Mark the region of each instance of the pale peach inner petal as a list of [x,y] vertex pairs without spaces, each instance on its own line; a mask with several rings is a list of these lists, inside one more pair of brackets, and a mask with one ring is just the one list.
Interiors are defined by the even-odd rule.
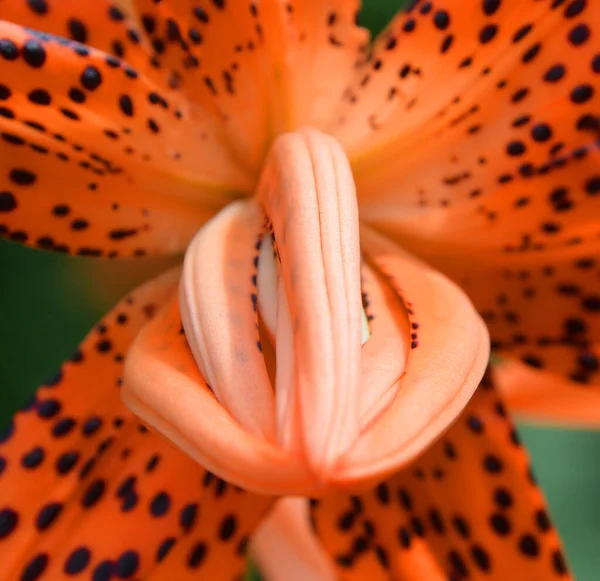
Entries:
[[[294,382],[286,388],[296,392],[289,400],[301,424],[306,458],[317,473],[325,473],[339,455],[358,436],[358,401],[361,330],[358,218],[355,189],[350,168],[341,147],[332,139],[316,131],[306,131],[282,136],[275,143],[267,160],[257,194],[273,224],[274,237],[281,260],[281,270],[289,306],[293,338]],[[283,348],[278,346],[278,362]]]
[[295,388],[296,362],[294,355],[294,341],[291,316],[285,286],[282,278],[280,278],[277,287],[277,293],[276,336],[278,340],[276,351],[276,388],[277,440],[278,444],[285,448],[298,453],[303,453],[302,429],[298,412],[298,394]]
[[193,354],[203,375],[219,400],[239,423],[251,432],[274,440],[275,429],[274,398],[264,359],[261,354],[258,327],[256,287],[253,283],[251,272],[257,253],[256,246],[262,234],[262,216],[258,207],[250,202],[239,202],[229,206],[199,231],[187,250],[180,286],[182,322]]
[[368,258],[379,271],[387,277],[391,288],[404,303],[412,327],[416,326],[417,334],[411,338],[410,350],[404,372],[399,381],[398,394],[381,416],[362,434],[360,440],[340,463],[338,474],[343,480],[369,478],[376,474],[389,474],[408,462],[424,449],[450,425],[468,402],[483,376],[489,357],[489,337],[485,325],[464,293],[447,279],[382,236],[365,227],[361,231],[361,238]]
[[310,525],[308,500],[301,498],[284,498],[277,502],[274,508],[252,536],[251,553],[258,564],[263,575],[269,581],[336,581],[337,577],[331,560],[320,544]]
[[363,295],[368,302],[367,313],[370,318],[369,325],[370,337],[361,350],[361,426],[364,430],[391,402],[397,395],[399,385],[398,381],[404,370],[408,356],[410,341],[410,324],[402,303],[377,272],[364,261],[362,268],[362,283]]
[[273,240],[271,235],[265,235],[262,242],[259,255],[259,262],[257,280],[259,310],[263,321],[270,335],[271,341],[275,342],[275,333],[277,317],[279,268],[274,257],[274,253]]
[[[466,404],[482,376],[490,349],[485,327],[464,294],[456,286],[388,240],[365,227],[360,233],[364,253],[361,264],[356,194],[348,161],[337,141],[313,129],[278,137],[270,151],[254,200],[233,204],[202,228],[188,249],[180,286],[180,310],[184,331],[169,358],[151,341],[141,339],[133,348],[125,379],[125,398],[137,413],[220,476],[253,491],[317,496],[336,490],[346,490],[373,484],[410,461],[449,426]],[[184,376],[176,357],[195,361],[198,374]],[[370,322],[363,326],[365,310]]]

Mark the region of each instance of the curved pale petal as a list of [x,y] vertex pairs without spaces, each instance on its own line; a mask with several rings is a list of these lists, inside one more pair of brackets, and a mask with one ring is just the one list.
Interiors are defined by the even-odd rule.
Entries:
[[271,342],[275,345],[276,337],[277,311],[278,293],[278,280],[280,275],[276,260],[276,256],[273,244],[272,236],[269,234],[263,238],[259,254],[259,266],[257,278],[257,287],[258,303],[260,315],[268,332]]
[[250,548],[251,555],[258,564],[262,576],[268,581],[337,581],[333,566],[310,527],[308,500],[300,498],[286,498],[278,501],[273,509],[257,529],[252,537]]
[[302,366],[302,362],[297,362],[294,352],[294,333],[289,304],[284,279],[280,278],[277,287],[276,352],[276,368],[275,385],[277,392],[276,404],[277,424],[277,440],[280,445],[289,450],[298,454],[303,454],[305,444],[303,436],[303,423],[299,411],[303,405],[295,385],[298,364]]
[[245,546],[249,534],[272,500],[240,491],[213,476],[157,434],[150,433],[119,400],[124,356],[137,333],[168,298],[177,292],[178,270],[144,285],[122,300],[93,330],[68,362],[40,389],[30,407],[17,414],[8,430],[0,439],[0,541],[2,552],[0,575],[1,579],[50,579],[58,581],[80,577],[90,579],[127,578],[166,579],[165,568],[179,579],[234,577],[245,570]]
[[[273,393],[260,342],[257,289],[260,245],[265,222],[260,208],[253,202],[231,206],[204,227],[187,253],[181,289],[183,327],[200,370],[176,360],[189,356],[184,335],[171,344],[156,328],[141,337],[130,353],[125,393],[130,406],[205,465],[218,467],[218,473],[255,490],[300,491],[325,485],[331,466],[358,435],[358,414],[361,329],[360,263],[358,245],[358,218],[352,177],[344,153],[333,140],[313,130],[280,137],[273,147],[258,188],[258,198],[272,224],[280,268],[276,313],[275,388],[278,410],[274,417]],[[174,304],[157,325],[174,325],[178,304]],[[209,417],[214,424],[195,425],[194,415]],[[275,416],[277,420],[277,443],[271,441]],[[161,350],[172,350],[167,360]],[[166,387],[178,394],[167,396]],[[274,261],[273,257],[261,255],[263,260]]]
[[239,425],[218,401],[200,374],[183,332],[178,300],[174,299],[141,333],[128,354],[122,395],[127,405],[150,425],[156,428],[181,449],[209,470],[246,489],[269,493],[275,488],[281,493],[301,494],[313,490],[316,485],[313,477],[298,459],[263,439],[249,433]]
[[495,365],[495,377],[498,388],[512,413],[525,421],[556,425],[560,424],[595,429],[600,425],[600,408],[597,391],[583,385],[568,381],[551,373],[534,369],[529,366],[508,360]]
[[[189,250],[181,290],[182,329],[176,300],[139,336],[128,357],[124,395],[131,408],[204,466],[226,479],[251,490],[281,494],[321,495],[333,490],[365,486],[400,468],[429,446],[451,423],[467,403],[483,373],[490,352],[486,328],[460,289],[383,237],[366,228],[361,232],[366,264],[363,269],[364,301],[371,316],[370,336],[361,349],[361,275],[358,248],[358,224],[353,184],[345,154],[334,140],[313,130],[281,136],[274,145],[258,187],[258,200],[262,203],[275,244],[275,256],[260,253],[261,213],[253,201],[232,206],[204,227]],[[277,292],[273,348],[276,361],[262,359],[258,285],[261,260],[276,261],[274,280],[262,284],[271,297]],[[269,439],[274,414],[271,381],[275,384],[276,441]]]
[[[293,354],[278,344],[278,368],[283,360],[294,359],[294,381],[287,385],[278,383],[276,391],[290,390],[291,413],[300,418],[305,451],[311,465],[324,476],[338,456],[358,436],[358,403],[361,327],[360,264],[358,235],[358,217],[353,179],[346,157],[338,143],[315,130],[281,136],[275,143],[267,160],[258,189],[258,198],[273,226],[273,235],[281,261],[281,277],[287,297]],[[279,300],[277,322],[279,328],[281,316],[288,317],[281,308],[284,303]]]
[[331,496],[312,504],[312,516],[317,533],[336,564],[339,577],[350,580],[367,578],[359,574],[366,560],[375,558],[379,566],[378,578],[413,581],[442,581],[466,578],[476,580],[504,581],[516,575],[521,579],[568,579],[569,575],[561,553],[559,540],[544,506],[544,499],[531,474],[528,459],[488,376],[482,383],[463,413],[443,437],[411,465],[373,489],[353,497]]
[[398,394],[399,380],[404,372],[408,358],[412,333],[416,337],[417,329],[412,329],[404,304],[385,278],[367,263],[362,262],[362,284],[363,302],[367,314],[369,333],[369,338],[363,345],[361,352],[361,422],[364,430],[384,410]]
[[340,462],[336,476],[342,481],[359,481],[378,473],[389,473],[404,465],[425,449],[450,425],[465,406],[479,382],[487,364],[489,349],[488,335],[483,323],[464,294],[449,281],[383,237],[364,227],[360,232],[364,255],[386,279],[405,306],[411,325],[417,334],[411,340],[411,349],[403,375],[399,380],[397,396]]
[[252,202],[240,202],[229,206],[199,231],[187,250],[180,290],[181,317],[188,341],[201,373],[221,403],[243,427],[252,433],[270,440],[275,440],[275,399],[263,356],[258,328],[257,291],[258,254],[264,231],[264,215],[259,206]]
[[73,253],[112,256],[127,256],[181,251],[201,224],[232,198],[232,192],[240,192],[249,186],[247,178],[230,159],[218,135],[211,127],[191,120],[189,107],[119,60],[94,49],[0,21],[3,55],[0,59],[0,226],[0,233],[13,240]]

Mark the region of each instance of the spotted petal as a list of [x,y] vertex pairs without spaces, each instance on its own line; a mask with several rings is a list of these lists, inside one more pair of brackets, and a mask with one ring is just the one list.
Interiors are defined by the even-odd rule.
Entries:
[[[550,147],[564,141],[564,148],[589,138],[589,127],[577,127],[575,123],[589,108],[594,92],[594,59],[599,47],[592,29],[598,18],[598,7],[594,2],[531,0],[518,4],[500,0],[443,0],[435,3],[415,2],[407,12],[398,15],[379,38],[370,57],[357,71],[354,84],[346,94],[346,107],[339,113],[337,133],[348,149],[359,180],[364,184],[363,193],[382,198],[402,192],[405,203],[416,205],[418,194],[433,202],[465,193],[495,179],[500,173],[514,171],[525,161],[538,162],[546,156]],[[515,145],[507,152],[507,145],[520,138],[524,143]],[[529,117],[513,126],[512,122],[524,114]],[[487,159],[487,168],[480,168],[480,157]],[[526,134],[539,123],[535,136]],[[387,186],[375,191],[377,183]]]
[[167,0],[159,3],[149,0],[134,0],[134,5],[154,50],[153,61],[163,71],[168,82],[182,91],[209,113],[221,119],[233,148],[244,165],[258,174],[261,161],[270,140],[280,133],[307,125],[326,128],[352,75],[352,66],[366,47],[368,34],[355,24],[355,15],[359,6],[358,0],[328,0],[316,3],[310,2],[285,3],[278,0],[257,1],[243,0],[232,2],[216,1],[192,4],[184,0]]
[[362,217],[450,276],[465,289],[487,322],[495,349],[538,368],[545,368],[577,382],[598,383],[599,297],[597,292],[598,216],[600,211],[596,103],[599,88],[600,46],[594,27],[600,18],[600,5],[588,2],[455,2],[448,0],[437,4],[420,2],[407,14],[399,16],[384,34],[364,70],[364,83],[356,86],[340,133],[354,157]]
[[318,535],[336,563],[340,577],[347,579],[364,579],[363,572],[368,571],[369,578],[444,581],[450,579],[503,580],[514,577],[516,570],[523,579],[568,579],[568,573],[560,551],[558,538],[545,509],[542,495],[531,475],[527,457],[488,376],[455,425],[415,463],[370,491],[350,497],[339,495],[325,498],[312,503],[312,515]]
[[157,88],[151,81],[123,62],[99,51],[0,21],[0,149],[0,231],[13,240],[79,254],[122,256],[181,251],[200,224],[232,198],[227,192],[242,191],[247,185],[246,178],[230,158],[213,127],[200,121],[179,98]]
[[[390,233],[452,278],[464,288],[488,325],[494,348],[504,355],[517,358],[534,368],[557,372],[565,379],[579,383],[598,384],[599,379],[600,299],[597,290],[599,244],[597,238],[597,217],[600,206],[593,194],[600,177],[596,170],[598,151],[592,151],[581,157],[575,154],[546,173],[527,179],[518,176],[513,183],[489,196],[489,212],[484,198],[478,208],[463,206],[450,211],[453,216],[452,225],[438,222],[434,212],[429,219],[420,220],[420,233],[416,234],[415,223],[408,225],[405,232],[397,225],[391,226]],[[456,224],[470,224],[459,233]],[[479,241],[474,247],[472,239]]]
[[5,20],[33,29],[45,32],[96,48],[126,62],[137,70],[151,74],[147,48],[143,42],[143,36],[137,24],[126,12],[127,3],[108,0],[87,0],[83,2],[76,0],[0,0],[0,16]]
[[211,578],[232,578],[245,569],[245,547],[249,533],[270,502],[268,498],[252,497],[220,480],[146,428],[120,401],[120,387],[124,355],[138,331],[169,296],[176,292],[179,272],[171,272],[133,292],[99,323],[58,376],[39,389],[34,403],[27,411],[19,412],[0,445],[0,545],[3,556],[0,568],[0,578],[28,581],[45,579],[62,580],[80,574],[93,579],[125,578],[164,579],[176,574],[178,579]]

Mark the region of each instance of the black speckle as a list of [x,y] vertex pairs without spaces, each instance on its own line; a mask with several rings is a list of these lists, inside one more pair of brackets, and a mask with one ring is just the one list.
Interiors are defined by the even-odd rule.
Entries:
[[29,562],[21,574],[20,581],[37,581],[43,574],[48,566],[49,560],[48,554],[40,553]]
[[159,517],[164,516],[168,512],[170,505],[170,500],[169,496],[165,491],[161,491],[153,498],[150,504],[150,511],[152,516]]
[[91,66],[87,66],[81,75],[80,80],[82,85],[88,90],[92,91],[98,88],[102,82],[102,76],[99,70],[95,66],[89,65]]
[[46,60],[47,56],[45,51],[41,43],[34,39],[29,39],[24,42],[22,55],[26,63],[32,67],[37,68],[42,67]]
[[39,512],[36,518],[35,524],[38,530],[42,531],[46,529],[53,524],[60,514],[63,507],[60,503],[53,502],[44,506]]
[[90,551],[85,547],[79,547],[70,554],[65,564],[64,571],[69,575],[76,575],[82,572],[89,564],[91,557]]
[[122,579],[126,579],[132,576],[136,573],[139,566],[139,557],[136,551],[131,550],[125,552],[120,556],[115,565],[115,572],[116,576]]

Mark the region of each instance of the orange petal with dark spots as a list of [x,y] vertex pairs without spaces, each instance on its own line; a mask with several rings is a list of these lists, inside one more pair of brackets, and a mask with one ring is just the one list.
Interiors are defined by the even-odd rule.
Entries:
[[334,122],[345,92],[353,77],[356,64],[363,59],[369,47],[369,32],[358,25],[357,18],[361,5],[360,0],[327,0],[323,2],[306,1],[289,3],[274,0],[250,3],[258,6],[261,24],[265,31],[264,39],[271,67],[266,79],[270,87],[270,110],[272,127],[276,133],[297,130],[308,125],[329,133]]
[[[600,6],[590,2],[456,3],[447,0],[428,9],[423,5],[396,19],[382,37],[370,63],[363,68],[369,80],[355,90],[356,103],[348,110],[346,129],[340,129],[355,160],[354,168],[361,200],[361,217],[452,278],[465,290],[489,326],[493,347],[501,353],[583,384],[599,383],[600,297],[597,292],[598,220],[600,210],[596,104],[600,88],[600,44],[594,28],[600,19]],[[396,92],[386,98],[386,91],[393,87]]]
[[131,18],[126,1],[114,0],[87,0],[83,2],[76,0],[2,0],[1,11],[2,19],[29,28],[68,39],[75,42],[93,47],[127,63],[139,71],[152,76],[147,47],[142,34],[136,22]]
[[[560,550],[559,540],[546,511],[543,497],[531,474],[528,460],[501,402],[487,377],[455,424],[427,451],[411,465],[370,491],[351,497],[340,495],[326,497],[312,504],[312,516],[317,533],[337,567],[338,575],[345,579],[364,579],[364,571],[369,571],[369,578],[438,581],[462,578],[503,581],[515,575],[525,579],[569,579],[568,572]],[[378,571],[370,576],[376,562]]]
[[98,325],[56,377],[38,390],[35,400],[29,410],[18,413],[0,448],[0,540],[3,552],[0,575],[4,579],[71,579],[75,574],[95,579],[124,578],[164,579],[175,573],[179,579],[232,577],[245,571],[245,550],[250,533],[272,501],[267,497],[254,497],[213,476],[157,434],[152,433],[121,403],[120,390],[124,356],[137,333],[146,325],[153,312],[177,292],[178,270],[146,284],[123,300]]
[[[574,239],[539,248],[528,244],[525,237],[522,245],[510,251],[495,249],[481,253],[464,248],[453,249],[440,238],[439,242],[419,243],[421,255],[460,284],[484,319],[490,332],[493,349],[503,356],[519,360],[535,369],[554,373],[576,390],[578,383],[584,390],[586,385],[597,385],[600,379],[600,317],[600,296],[597,289],[599,243],[591,234],[576,239],[578,228],[570,227]],[[512,241],[516,242],[521,232],[516,221]],[[586,206],[591,224],[595,215],[592,208]]]
[[[126,499],[113,498],[114,492],[105,494],[109,466],[117,474],[127,470],[128,462],[125,456],[135,454],[142,463],[142,450],[133,450],[129,443],[137,443],[139,422],[120,402],[120,387],[124,357],[134,337],[149,319],[148,314],[176,291],[178,272],[171,272],[131,294],[103,319],[57,374],[39,389],[30,408],[17,413],[0,445],[1,467],[0,486],[3,560],[0,564],[0,578],[19,579],[27,564],[38,554],[44,555],[58,578],[69,552],[77,548],[77,536],[71,533],[88,525],[79,526],[77,520],[84,515],[94,521],[97,504],[117,519],[117,526],[126,526],[137,519],[130,513],[119,509]],[[120,536],[117,528],[113,531],[114,545],[106,548],[107,552],[93,555],[97,565],[103,558],[116,559],[131,539]],[[100,539],[100,546],[107,541],[101,537],[106,530],[105,525],[94,530],[89,528],[84,537],[86,544]],[[151,460],[153,452],[148,450],[143,462]],[[50,558],[59,551],[62,557]]]
[[263,34],[258,15],[250,10],[251,2],[211,2],[196,6],[180,0],[158,2],[151,0],[134,0],[133,6],[153,51],[151,57],[163,75],[165,83],[184,93],[187,98],[213,118],[220,119],[236,156],[245,168],[257,172],[266,147],[268,119],[267,85],[262,81],[264,62]]
[[207,112],[221,119],[233,151],[244,166],[259,175],[262,161],[270,143],[278,134],[308,125],[326,130],[352,76],[353,66],[367,48],[368,33],[356,25],[355,19],[360,3],[356,0],[330,0],[318,3],[307,2],[285,3],[274,0],[263,1],[211,2],[194,6],[183,0],[171,0],[158,3],[151,0],[134,0],[133,4],[154,51],[152,59],[159,66],[168,82],[182,90],[190,100],[200,105]]
[[1,233],[12,240],[82,255],[127,256],[182,251],[200,225],[233,197],[232,193],[248,187],[247,178],[231,159],[216,129],[208,121],[203,125],[179,97],[163,91],[128,65],[96,50],[2,22],[0,26],[1,47],[0,134],[3,154],[0,163],[0,215]]
[[[442,0],[433,5],[424,3],[398,15],[377,40],[372,55],[357,71],[354,84],[347,92],[345,109],[340,111],[336,135],[347,148],[355,168],[357,181],[363,185],[362,195],[379,201],[392,198],[401,208],[404,204],[414,207],[422,196],[425,201],[434,203],[466,194],[478,187],[492,186],[499,175],[515,172],[525,162],[540,164],[546,161],[553,146],[562,143],[565,151],[590,138],[590,127],[578,126],[577,122],[589,109],[595,83],[594,60],[599,46],[592,29],[598,18],[598,6],[588,2],[572,8],[569,3],[527,1],[523,3]],[[591,83],[591,91],[583,89]]]

